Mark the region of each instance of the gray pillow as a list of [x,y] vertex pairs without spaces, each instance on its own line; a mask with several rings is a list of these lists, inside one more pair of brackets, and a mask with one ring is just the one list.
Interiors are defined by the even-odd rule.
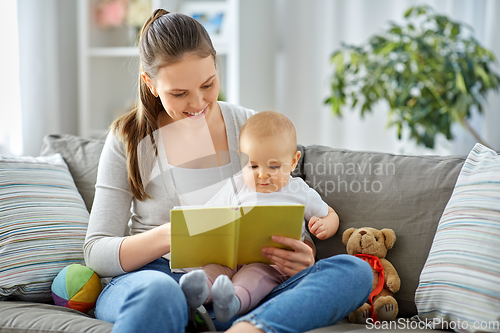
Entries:
[[59,152],[68,166],[69,170],[73,177],[76,186],[85,203],[88,211],[90,212],[94,197],[97,172],[97,168],[101,152],[104,145],[105,139],[87,139],[80,137],[67,134],[59,135],[48,135],[44,137],[43,144],[41,150],[41,156],[51,155]]
[[340,226],[338,232],[332,238],[322,241],[313,236],[317,249],[317,259],[347,252],[341,240],[343,231],[351,227],[359,228],[367,226],[379,229],[386,228],[394,229],[396,235],[396,242],[394,248],[388,251],[387,259],[392,263],[399,273],[402,283],[401,289],[395,295],[400,308],[400,316],[407,317],[417,314],[414,299],[415,291],[418,285],[419,276],[428,254],[439,220],[450,197],[460,170],[465,160],[465,156],[408,156],[383,153],[341,150],[320,146],[309,146],[304,148],[303,158],[299,163],[296,175],[302,175],[310,186],[318,191],[322,197],[340,216]]

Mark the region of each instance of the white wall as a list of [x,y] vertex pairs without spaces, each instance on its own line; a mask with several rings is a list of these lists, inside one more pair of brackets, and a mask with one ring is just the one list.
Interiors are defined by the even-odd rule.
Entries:
[[[493,51],[497,58],[497,65],[495,68],[497,73],[500,73],[500,26],[498,19],[500,16],[500,5],[499,1],[490,1],[492,0],[486,2],[486,11],[487,15],[484,19],[485,32],[484,41],[483,41],[488,48]],[[488,97],[488,106],[487,104],[484,120],[484,132],[489,144],[493,146],[498,151],[500,151],[500,93],[490,93]]]
[[[277,110],[290,117],[296,126],[300,143],[305,144],[321,144],[341,148],[413,154],[467,154],[475,143],[474,139],[458,125],[452,130],[457,140],[450,142],[439,140],[434,150],[424,149],[407,140],[397,141],[395,129],[386,129],[387,107],[382,103],[375,108],[374,112],[361,119],[358,111],[345,110],[342,120],[333,116],[323,102],[329,93],[329,77],[331,73],[329,62],[330,55],[341,46],[341,42],[357,45],[364,43],[371,35],[382,32],[389,20],[402,22],[403,14],[410,6],[423,3],[415,0],[313,0],[309,1],[293,0],[276,0],[280,50],[277,56]],[[495,18],[500,17],[500,4],[494,0],[436,0],[427,2],[438,12],[467,23],[475,29],[477,39],[500,56],[500,38],[496,32],[500,31],[500,25]],[[471,124],[491,146],[500,150],[500,137],[497,129],[500,122],[499,97],[491,94],[486,109],[486,118],[474,116]]]
[[237,52],[239,65],[238,85],[239,91],[239,104],[257,110],[274,110],[276,106],[275,101],[275,94],[276,82],[279,78],[274,75],[275,69],[275,56],[277,52],[276,41],[276,31],[275,8],[269,0],[246,0],[238,2],[237,8],[237,12],[239,19],[237,33],[238,48]]

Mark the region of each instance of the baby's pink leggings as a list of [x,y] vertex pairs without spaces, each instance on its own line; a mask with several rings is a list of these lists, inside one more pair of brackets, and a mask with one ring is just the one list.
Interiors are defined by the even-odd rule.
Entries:
[[[239,266],[236,269],[232,269],[226,266],[215,264],[204,265],[203,269],[207,275],[207,282],[211,291],[214,280],[220,275],[227,275],[232,281],[235,288],[235,294],[240,299],[241,305],[238,314],[243,314],[254,308],[264,297],[272,291],[274,287],[287,280],[289,276],[279,270],[277,266],[260,263],[254,263],[245,265]],[[211,293],[206,302],[212,302]]]

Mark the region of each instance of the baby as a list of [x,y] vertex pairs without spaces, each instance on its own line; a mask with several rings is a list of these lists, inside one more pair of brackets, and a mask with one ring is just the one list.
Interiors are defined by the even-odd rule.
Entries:
[[[234,177],[236,189],[232,182],[228,182],[206,205],[225,206],[229,205],[286,203],[306,205],[304,216],[307,221],[310,232],[320,239],[327,239],[335,234],[339,225],[339,219],[335,211],[324,202],[316,191],[311,188],[300,178],[290,177],[298,162],[301,154],[297,149],[297,144],[295,128],[290,120],[279,112],[263,111],[251,116],[240,129],[239,150],[242,162],[242,173]],[[216,318],[224,323],[237,314],[243,314],[254,308],[276,286],[291,277],[277,266],[260,263],[252,263],[233,270],[228,267],[215,264],[207,264],[202,269],[191,271],[180,278],[180,285],[191,309],[212,301]],[[314,248],[312,240],[303,227],[302,241]]]

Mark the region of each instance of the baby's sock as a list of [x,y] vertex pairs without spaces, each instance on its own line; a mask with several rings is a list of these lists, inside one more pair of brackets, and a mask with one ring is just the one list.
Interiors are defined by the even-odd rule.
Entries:
[[226,322],[236,315],[240,308],[240,302],[239,298],[235,294],[235,289],[233,285],[231,280],[225,275],[221,275],[216,278],[212,287],[212,292],[213,306],[216,319],[222,322]]
[[209,296],[210,292],[207,282],[207,277],[205,271],[201,270],[195,270],[185,274],[181,277],[179,282],[180,286],[184,293],[187,300],[188,306],[191,308],[197,308],[203,304]]

